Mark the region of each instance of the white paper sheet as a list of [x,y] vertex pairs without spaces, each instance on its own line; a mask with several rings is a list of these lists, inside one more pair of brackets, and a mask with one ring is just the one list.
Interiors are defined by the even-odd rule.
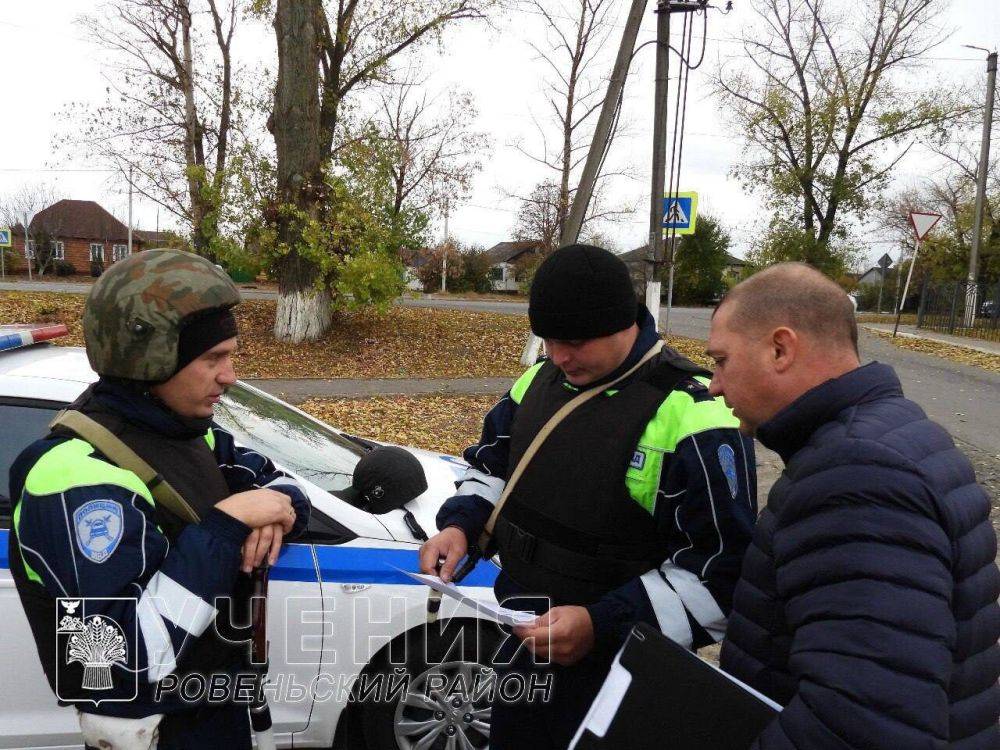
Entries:
[[505,625],[522,625],[532,622],[537,616],[532,612],[519,611],[505,608],[495,604],[466,596],[456,585],[442,581],[438,576],[415,573],[399,569],[411,578],[467,605],[476,609],[479,614]]

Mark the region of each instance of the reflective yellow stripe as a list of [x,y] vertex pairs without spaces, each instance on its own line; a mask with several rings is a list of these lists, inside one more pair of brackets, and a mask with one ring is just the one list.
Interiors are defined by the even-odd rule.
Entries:
[[155,504],[149,490],[135,474],[92,456],[94,449],[90,444],[80,439],[71,439],[52,448],[40,457],[29,472],[25,481],[24,491],[37,497],[62,493],[73,488],[108,484],[122,487],[144,498],[151,506]]
[[[665,454],[675,453],[678,444],[688,437],[712,429],[738,428],[739,422],[721,398],[697,401],[685,390],[673,390],[662,403],[641,436],[633,460],[626,473],[626,483],[631,495],[636,502],[652,514],[655,509]],[[703,377],[695,377],[697,381],[707,386],[710,380]]]
[[524,396],[535,377],[543,366],[545,362],[539,362],[521,375],[511,388],[510,393],[512,399],[515,403],[520,404]]
[[23,551],[20,546],[20,538],[19,529],[22,503],[18,502],[14,508],[13,517],[15,536],[18,541],[18,550],[20,554],[23,566],[28,579],[36,582],[42,585],[42,580],[38,574],[28,563],[24,556]]

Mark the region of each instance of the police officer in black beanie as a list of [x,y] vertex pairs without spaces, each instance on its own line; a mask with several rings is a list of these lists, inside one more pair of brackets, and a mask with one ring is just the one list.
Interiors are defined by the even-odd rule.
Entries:
[[709,374],[661,342],[651,313],[637,301],[625,263],[605,249],[575,244],[555,251],[541,264],[533,280],[529,305],[530,328],[544,341],[547,357],[523,374],[485,417],[481,440],[463,453],[470,468],[436,518],[440,532],[421,547],[421,569],[449,578],[477,542],[513,470],[540,429],[561,408],[584,389],[608,388],[569,413],[544,441],[523,472],[496,520],[493,538],[503,568],[495,583],[496,599],[518,609],[533,608],[539,616],[533,624],[513,629],[526,648],[513,638],[499,658],[498,673],[517,672],[551,689],[493,698],[491,747],[495,750],[567,747],[599,688],[615,655],[634,623],[647,621],[690,649],[709,645],[722,639],[734,587],[756,515],[754,445],[738,433],[738,421],[722,401],[708,395]]

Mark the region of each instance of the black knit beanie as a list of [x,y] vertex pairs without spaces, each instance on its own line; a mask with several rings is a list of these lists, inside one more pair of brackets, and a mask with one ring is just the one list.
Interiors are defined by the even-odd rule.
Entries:
[[185,323],[179,334],[177,362],[175,373],[178,372],[195,359],[223,341],[237,336],[238,332],[236,321],[231,309],[216,309],[200,315]]
[[607,336],[630,327],[637,319],[637,299],[627,267],[621,259],[607,250],[588,245],[576,244],[558,249],[539,266],[532,282],[529,301],[529,317],[532,331],[541,338],[565,340],[581,340]]

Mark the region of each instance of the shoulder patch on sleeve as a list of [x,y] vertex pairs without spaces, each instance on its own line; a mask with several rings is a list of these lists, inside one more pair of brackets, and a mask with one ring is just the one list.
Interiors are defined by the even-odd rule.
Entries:
[[97,564],[104,563],[112,555],[122,539],[124,525],[122,505],[116,501],[108,499],[98,499],[87,502],[74,511],[73,520],[77,545],[84,557]]
[[735,499],[738,493],[738,484],[735,453],[732,447],[728,443],[723,443],[718,447],[717,454],[720,466],[725,477],[732,497]]

